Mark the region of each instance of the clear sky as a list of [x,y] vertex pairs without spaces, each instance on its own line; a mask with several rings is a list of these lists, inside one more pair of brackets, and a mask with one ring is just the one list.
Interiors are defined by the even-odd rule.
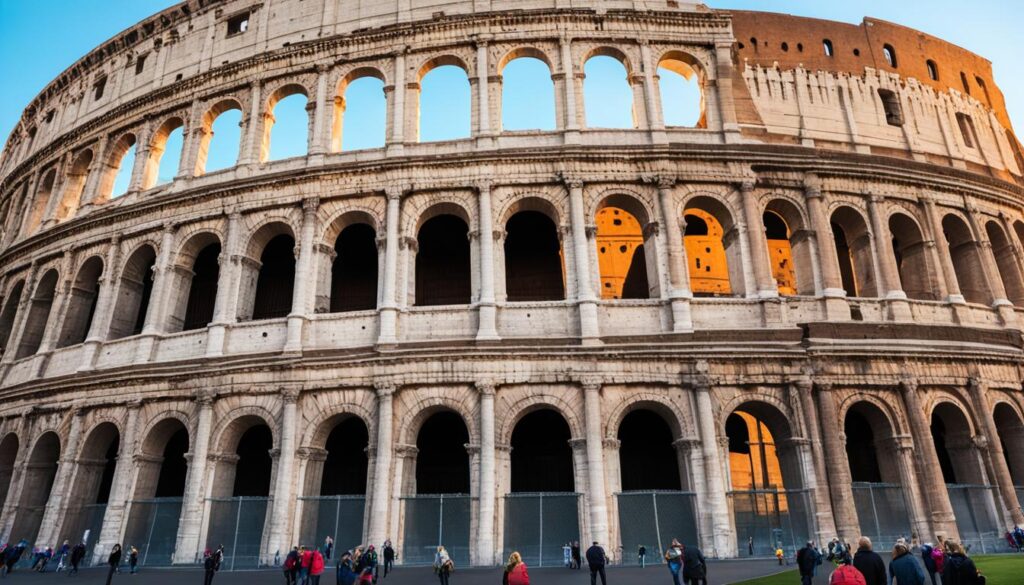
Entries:
[[[5,141],[25,106],[50,81],[79,58],[115,34],[150,15],[176,3],[172,0],[0,0],[0,139]],[[711,7],[774,11],[858,23],[865,15],[892,21],[935,35],[993,60],[996,81],[1005,94],[1010,114],[1017,128],[1024,126],[1024,34],[1024,0],[862,0],[856,3],[833,0],[709,0]],[[370,105],[360,105],[355,93],[349,96],[343,148],[378,146],[383,113]],[[510,129],[549,128],[554,110],[547,108],[551,88],[539,83],[518,87],[534,99],[514,101],[535,106],[506,113],[505,126]],[[422,130],[424,139],[447,139],[467,132],[469,120],[456,118]],[[422,106],[426,113],[431,107],[446,110],[468,101],[468,83],[462,88],[456,83],[452,92]],[[506,71],[506,91],[512,86],[508,78],[517,75],[537,79],[537,63],[524,62],[518,71]],[[588,74],[588,81],[602,75],[614,80],[616,73],[613,63]],[[272,159],[298,152],[297,146],[276,145],[281,152],[271,152]],[[381,89],[370,84],[358,87],[353,83],[353,91],[377,96]],[[687,91],[681,82],[663,81],[663,91]],[[603,118],[604,113],[594,112],[603,119],[601,125],[615,126],[624,123],[622,119]],[[456,79],[458,71],[436,71],[438,79]],[[629,98],[609,92],[609,101]],[[441,116],[424,116],[423,120],[442,120]],[[288,116],[278,116],[283,128]],[[301,109],[295,108],[297,118],[304,116]],[[210,170],[222,163],[211,160]]]

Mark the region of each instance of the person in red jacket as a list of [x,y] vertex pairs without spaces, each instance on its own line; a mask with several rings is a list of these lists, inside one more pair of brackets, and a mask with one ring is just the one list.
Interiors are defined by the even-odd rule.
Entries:
[[312,560],[312,551],[304,547],[300,547],[300,564],[298,578],[298,585],[308,585],[308,578],[310,571]]
[[530,581],[526,565],[522,560],[520,553],[516,552],[512,552],[506,565],[503,577],[503,585],[529,585]]
[[311,556],[311,561],[309,573],[309,585],[319,585],[320,581],[320,577],[324,571],[325,567],[325,562],[324,557],[318,549],[313,549]]

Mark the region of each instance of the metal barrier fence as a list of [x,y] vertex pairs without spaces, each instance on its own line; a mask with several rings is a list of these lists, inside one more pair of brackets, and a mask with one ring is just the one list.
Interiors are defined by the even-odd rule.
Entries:
[[[331,536],[338,550],[352,549],[362,542],[365,502],[365,496],[340,496],[298,497],[301,507],[300,540],[304,545],[321,547],[326,536]],[[282,558],[288,551],[281,551]]]
[[35,542],[41,527],[41,523],[45,512],[45,505],[41,506],[19,506],[15,521],[8,538],[11,542],[16,543],[24,539],[31,544]]
[[[514,493],[505,495],[504,537],[504,559],[517,550],[528,565],[540,567],[547,566],[562,566],[564,562],[563,546],[567,543],[580,540],[579,519],[579,493],[553,493]],[[584,551],[590,543],[581,543]]]
[[852,484],[853,497],[862,534],[869,537],[880,547],[888,548],[902,537],[910,541],[912,529],[908,511],[909,507],[905,497],[905,492],[900,484],[857,482]]
[[671,491],[636,491],[616,494],[622,553],[618,563],[630,565],[639,564],[637,552],[640,546],[645,546],[648,563],[657,564],[661,562],[661,555],[675,537],[685,545],[697,545],[698,535],[695,494],[691,492]]
[[753,539],[753,556],[773,556],[776,547],[782,547],[789,558],[810,538],[812,532],[813,507],[810,490],[751,490],[729,492],[728,497],[735,524],[738,550],[741,556],[750,556],[749,538]]
[[[94,548],[99,539],[100,533],[108,504],[93,504],[80,506],[67,510],[67,530],[64,536],[69,539],[72,545],[80,541],[86,543],[86,554],[83,561],[87,566],[91,561]],[[124,542],[125,550],[133,543]],[[57,558],[52,563],[56,564]]]
[[439,495],[422,495],[403,497],[404,516],[403,565],[429,565],[433,563],[438,545],[444,545],[456,566],[469,566],[471,497],[463,494],[443,494]]
[[946,484],[947,489],[962,543],[976,553],[1003,552],[1008,546],[1003,537],[1005,531],[998,504],[998,496],[995,486],[959,484]]
[[223,544],[225,548],[225,554],[221,565],[222,569],[233,570],[237,568],[255,568],[260,566],[260,551],[266,517],[270,499],[265,497],[233,497],[229,498],[209,498],[209,513],[206,544],[208,548],[214,549]]
[[145,500],[137,500],[129,502],[129,513],[124,540],[125,546],[135,546],[139,551],[139,564],[145,566],[167,566],[171,564],[174,553],[182,506],[183,498],[157,498]]

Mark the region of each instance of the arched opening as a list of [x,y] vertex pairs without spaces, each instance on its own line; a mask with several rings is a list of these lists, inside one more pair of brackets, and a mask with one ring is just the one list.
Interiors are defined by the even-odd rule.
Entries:
[[29,543],[35,543],[55,478],[62,447],[60,440],[56,433],[51,431],[45,433],[37,439],[29,455],[27,464],[23,472],[23,476],[20,502],[10,533],[11,541],[25,540]]
[[0,312],[0,356],[8,351],[14,324],[16,319],[19,306],[24,288],[24,280],[20,280],[11,288],[7,296],[3,301],[3,308]]
[[[250,318],[254,320],[279,318],[287,316],[292,308],[293,293],[295,273],[295,240],[289,228],[283,224],[271,224],[259,229],[250,246],[250,258],[260,253],[258,269],[251,266],[247,268],[249,278],[243,278],[243,283],[255,283],[254,291],[251,286],[246,292],[252,295],[248,304]],[[240,320],[246,320],[247,315],[240,315]],[[258,270],[257,274],[251,274]]]
[[934,287],[932,257],[916,222],[906,215],[897,212],[890,217],[889,222],[893,250],[902,288],[908,298],[922,300],[939,300]]
[[369,441],[369,435],[365,423],[359,418],[350,416],[338,423],[329,434],[325,444],[326,456],[320,487],[320,494],[325,496],[338,495],[361,495],[366,494],[368,461],[366,451]]
[[568,424],[559,412],[551,409],[539,409],[525,415],[516,424],[511,437],[511,492],[574,492],[575,488],[572,451],[569,442],[571,435]]
[[433,217],[423,223],[418,232],[417,239],[418,251],[415,257],[415,305],[420,306],[469,304],[471,297],[470,247],[468,236],[468,227],[465,220],[455,215],[444,213]]
[[93,322],[99,294],[100,280],[104,270],[103,261],[97,256],[92,256],[80,268],[68,295],[65,318],[60,336],[57,342],[57,349],[84,342],[88,335]]
[[267,103],[267,114],[264,118],[264,130],[260,161],[265,162],[307,155],[309,129],[308,100],[304,89],[300,86],[289,85],[274,92]]
[[73,216],[80,205],[88,175],[91,169],[94,155],[92,149],[85,149],[76,156],[67,174],[62,199],[55,212],[55,217],[58,222],[63,221]]
[[136,136],[130,133],[123,136],[115,142],[108,157],[107,165],[103,170],[100,180],[95,200],[101,202],[124,195],[129,188],[135,160],[136,146]]
[[1005,403],[999,403],[994,407],[993,416],[997,432],[1012,480],[1017,489],[1019,499],[1024,493],[1024,421],[1013,407]]
[[889,44],[885,44],[883,47],[883,55],[887,64],[891,67],[896,68],[897,64],[896,52],[894,48]]
[[745,293],[742,269],[742,255],[738,232],[733,223],[731,215],[722,203],[709,197],[699,196],[687,202],[684,212],[684,242],[689,264],[690,286],[694,296],[720,296]]
[[646,237],[644,228],[648,222],[645,210],[637,201],[627,196],[613,195],[601,202],[596,213],[598,260],[602,299],[638,299],[659,297],[657,284],[653,277],[657,277],[654,231],[648,231]]
[[152,246],[146,245],[136,250],[126,262],[118,285],[115,309],[112,315],[109,336],[111,340],[141,333],[146,321],[152,293],[156,252]]
[[879,407],[863,400],[851,406],[844,418],[845,448],[852,481],[852,491],[862,534],[877,542],[891,542],[911,534],[912,530],[904,488],[899,470],[899,456],[894,431],[888,418]]
[[331,272],[331,285],[330,312],[342,312],[374,309],[377,305],[378,288],[378,255],[375,229],[366,223],[353,223],[342,229],[335,242],[334,248],[336,253]]
[[1024,306],[1024,282],[1015,252],[1006,233],[995,221],[988,221],[985,227],[992,251],[996,261],[996,266],[1008,300],[1018,307]]
[[387,101],[383,79],[376,70],[365,70],[361,69],[347,76],[339,86],[338,96],[335,100],[334,113],[334,124],[332,128],[332,152],[357,150],[384,147],[386,139],[386,131]]
[[875,277],[871,244],[871,236],[861,213],[849,207],[840,207],[831,215],[831,225],[835,244],[842,283],[847,295],[853,297],[875,297],[879,295]]
[[564,300],[565,296],[565,278],[561,244],[554,221],[544,211],[522,210],[511,216],[505,226],[506,235],[504,244],[505,288],[508,302]]
[[675,438],[671,429],[662,416],[654,411],[645,409],[637,409],[626,415],[620,423],[617,436],[620,443],[619,450],[622,491],[664,490],[681,490],[683,485],[678,458],[672,443]]
[[726,419],[725,432],[728,439],[730,491],[738,549],[742,551],[750,551],[748,544],[752,538],[755,555],[773,554],[777,546],[793,552],[809,539],[813,512],[809,493],[803,489],[800,457],[796,445],[791,441],[792,433],[790,423],[784,414],[773,406],[763,402],[746,402],[735,409]]
[[4,509],[7,503],[7,497],[10,492],[11,482],[13,477],[14,467],[20,446],[19,438],[13,433],[7,433],[0,442],[0,509]]
[[222,249],[218,238],[208,232],[193,237],[182,250],[178,258],[174,290],[176,294],[170,327],[171,331],[186,331],[204,328],[213,321],[219,280],[219,261]]
[[633,91],[629,82],[627,69],[622,58],[608,54],[597,54],[586,61],[584,65],[584,97],[586,126],[590,128],[638,128],[638,122],[633,100]]
[[509,60],[499,71],[502,92],[501,103],[501,129],[506,131],[527,130],[538,130],[549,131],[556,129],[555,96],[554,84],[551,78],[551,70],[548,63],[538,57],[540,53],[529,52]]
[[463,419],[458,413],[451,411],[440,411],[430,416],[423,424],[418,433],[416,443],[418,451],[416,462],[415,483],[415,493],[420,494],[468,494],[470,490],[470,476],[469,455],[465,447],[469,442],[469,434]]
[[991,304],[993,300],[988,292],[984,272],[982,266],[982,259],[978,243],[964,220],[954,214],[947,214],[942,221],[942,228],[947,241],[955,275],[962,295],[966,301],[970,303]]
[[118,429],[114,424],[107,422],[97,426],[85,438],[78,461],[72,489],[68,493],[67,508],[62,529],[59,534],[63,537],[77,538],[88,530],[90,534],[96,536],[87,542],[87,559],[98,539],[109,500],[120,449],[120,437]]
[[142,189],[146,190],[155,186],[172,182],[179,172],[184,140],[184,123],[182,119],[175,116],[164,122],[155,132],[151,142],[149,156],[145,168],[142,181]]
[[762,216],[763,227],[767,244],[772,275],[777,285],[779,294],[785,296],[814,293],[814,284],[810,261],[810,240],[802,230],[798,232],[789,226],[801,226],[802,222],[798,211],[790,203],[779,200],[775,200],[770,203]]
[[28,235],[35,233],[39,227],[52,194],[56,179],[56,169],[52,168],[43,175],[43,176],[36,191],[36,195],[28,211],[29,215],[26,219],[26,226],[25,233]]
[[703,87],[703,73],[696,65],[696,60],[687,54],[673,52],[665,56],[658,65],[657,71],[664,124],[670,127],[682,127],[707,128],[707,123]]
[[437,60],[424,66],[421,70],[419,78],[420,88],[418,107],[417,137],[419,142],[430,142],[463,139],[471,137],[471,90],[467,71],[460,62],[453,58]]
[[34,355],[39,349],[48,321],[53,303],[58,274],[55,269],[50,269],[39,280],[34,293],[29,302],[28,313],[24,321],[22,337],[15,358],[20,359]]
[[233,167],[237,164],[242,140],[241,126],[243,117],[240,103],[233,100],[225,100],[218,103],[205,113],[202,119],[201,133],[195,167],[192,173],[198,176],[206,173]]
[[143,565],[170,565],[174,553],[188,470],[189,434],[183,423],[174,417],[157,422],[145,436],[140,444],[141,457],[136,459],[138,468],[135,489],[129,504],[124,542],[133,544],[140,552],[139,562]]

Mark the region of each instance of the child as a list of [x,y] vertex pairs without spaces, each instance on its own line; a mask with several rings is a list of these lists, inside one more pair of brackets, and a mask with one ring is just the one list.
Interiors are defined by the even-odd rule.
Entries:
[[783,549],[780,547],[776,548],[775,555],[777,558],[779,566],[783,565],[784,559],[784,553]]

